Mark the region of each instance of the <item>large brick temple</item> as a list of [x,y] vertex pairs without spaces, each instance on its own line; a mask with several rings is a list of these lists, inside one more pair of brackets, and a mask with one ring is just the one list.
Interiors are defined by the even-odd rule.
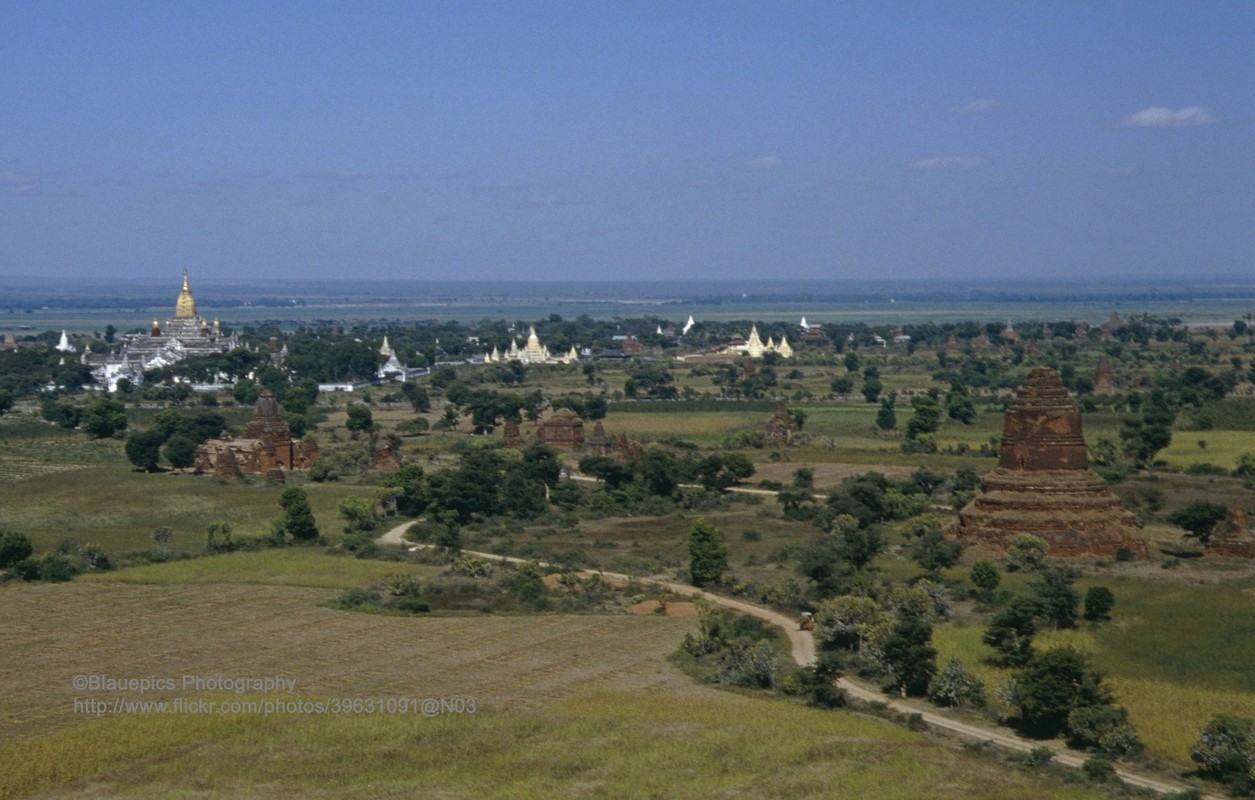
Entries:
[[959,540],[1005,549],[1014,536],[1027,532],[1048,542],[1051,556],[1070,557],[1089,555],[1110,556],[1123,548],[1142,560],[1148,557],[1148,546],[1135,525],[1134,517],[1109,490],[1105,482],[1089,468],[1079,412],[1056,373],[1048,367],[1034,368],[1005,414],[998,468],[983,478],[981,491],[962,511],[954,531]]

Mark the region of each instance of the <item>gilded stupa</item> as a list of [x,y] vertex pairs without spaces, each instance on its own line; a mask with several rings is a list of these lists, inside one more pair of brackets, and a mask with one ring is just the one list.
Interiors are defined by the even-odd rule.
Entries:
[[183,272],[183,279],[182,288],[176,302],[175,319],[195,319],[197,315],[195,301],[191,293],[189,286],[187,269],[185,268]]
[[1068,557],[1087,555],[1110,556],[1123,549],[1140,558],[1148,558],[1148,544],[1138,531],[1134,517],[1108,489],[1104,480],[1090,469],[1078,410],[1053,368],[1039,367],[1032,371],[1005,413],[998,468],[984,477],[981,491],[961,512],[954,533],[961,540],[1005,549],[1015,535],[1029,533],[1048,542],[1051,556]]
[[151,328],[145,333],[125,335],[120,350],[106,354],[83,353],[82,364],[91,368],[98,383],[107,387],[109,391],[116,391],[119,380],[125,379],[134,385],[142,384],[144,372],[173,364],[188,358],[202,357],[226,352],[240,345],[235,336],[222,336],[217,319],[212,323],[198,316],[196,303],[189,286],[188,270],[184,269],[181,289],[176,300],[174,316],[162,324],[154,318]]

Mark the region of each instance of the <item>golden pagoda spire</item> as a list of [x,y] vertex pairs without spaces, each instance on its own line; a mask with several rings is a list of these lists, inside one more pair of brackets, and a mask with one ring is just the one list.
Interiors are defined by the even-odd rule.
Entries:
[[188,280],[188,272],[186,267],[183,272],[183,280],[182,289],[177,300],[175,318],[178,319],[192,319],[196,318],[196,309],[195,302],[190,291]]

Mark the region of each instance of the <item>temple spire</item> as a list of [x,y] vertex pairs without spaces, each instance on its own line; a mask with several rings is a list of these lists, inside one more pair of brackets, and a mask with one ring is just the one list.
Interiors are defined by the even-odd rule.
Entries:
[[188,280],[188,271],[184,267],[182,288],[176,303],[176,308],[175,319],[192,319],[196,318],[196,308],[194,299],[190,291]]

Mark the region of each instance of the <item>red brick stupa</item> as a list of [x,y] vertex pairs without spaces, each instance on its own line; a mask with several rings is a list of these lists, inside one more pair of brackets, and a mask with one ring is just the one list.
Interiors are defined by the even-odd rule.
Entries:
[[983,479],[981,492],[962,510],[954,533],[961,540],[1005,549],[1014,536],[1027,532],[1048,542],[1051,557],[1110,556],[1123,547],[1142,560],[1148,557],[1147,541],[1140,536],[1133,517],[1109,491],[1105,482],[1089,468],[1079,412],[1056,373],[1048,367],[1034,368],[1005,414],[999,467]]

